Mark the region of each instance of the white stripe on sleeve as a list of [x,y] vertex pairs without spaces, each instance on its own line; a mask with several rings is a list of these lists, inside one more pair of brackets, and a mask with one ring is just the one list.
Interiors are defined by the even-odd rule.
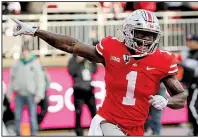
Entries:
[[178,70],[178,68],[172,71],[167,72],[171,74],[177,72]]
[[103,55],[98,49],[96,44],[96,50],[102,57]]
[[177,66],[177,64],[174,64],[169,67],[172,68],[173,68]]

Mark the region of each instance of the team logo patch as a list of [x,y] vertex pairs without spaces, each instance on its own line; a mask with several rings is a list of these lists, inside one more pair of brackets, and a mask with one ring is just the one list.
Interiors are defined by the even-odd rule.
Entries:
[[118,62],[120,62],[120,58],[114,57],[116,56],[111,56],[110,59],[111,60]]
[[123,57],[125,64],[128,64],[130,62],[130,58],[128,54],[124,54]]

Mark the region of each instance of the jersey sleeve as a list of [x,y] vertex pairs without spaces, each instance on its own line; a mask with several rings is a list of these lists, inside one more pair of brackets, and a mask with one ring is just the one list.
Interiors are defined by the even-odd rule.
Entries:
[[96,51],[102,56],[103,56],[104,48],[103,44],[102,43],[103,38],[96,46]]
[[111,41],[112,37],[110,36],[104,38],[100,41],[99,42],[96,46],[96,50],[100,55],[104,57],[104,55],[105,51],[109,51],[107,50],[108,48],[109,43],[111,43]]
[[171,54],[170,58],[170,62],[168,71],[168,75],[176,75],[178,72],[178,66],[177,65],[178,61],[175,55],[176,54]]

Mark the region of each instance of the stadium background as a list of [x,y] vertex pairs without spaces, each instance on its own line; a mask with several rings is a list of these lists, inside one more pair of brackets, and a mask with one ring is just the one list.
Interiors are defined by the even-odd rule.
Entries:
[[[154,11],[160,22],[162,33],[160,44],[160,48],[176,53],[176,54],[186,46],[186,36],[189,34],[198,34],[198,2],[126,2],[19,2],[12,2],[14,3],[3,2],[3,12],[2,20],[3,24],[2,28],[3,48],[2,54],[3,58],[3,81],[8,87],[9,81],[9,68],[20,55],[21,46],[27,41],[29,42],[29,46],[38,57],[45,68],[51,79],[50,88],[47,93],[49,97],[50,105],[46,116],[40,127],[43,130],[55,130],[53,131],[41,131],[39,135],[75,135],[72,129],[74,126],[74,114],[72,80],[67,71],[67,63],[71,55],[55,49],[36,37],[31,37],[27,36],[17,37],[12,37],[12,29],[15,23],[9,19],[10,17],[18,19],[22,21],[36,25],[41,29],[50,31],[56,33],[69,35],[75,38],[90,44],[94,44],[103,37],[111,35],[123,39],[120,31],[122,27],[123,19],[131,12],[135,9],[141,8]],[[188,120],[187,111],[186,107],[183,109],[175,111],[167,108],[163,111],[162,120],[163,128],[162,135],[170,136],[173,135],[187,135],[188,131]],[[95,96],[97,100],[97,107],[101,105],[105,94],[104,83],[104,68],[98,63],[98,71],[94,78],[93,84],[95,87]],[[82,121],[82,125],[86,128],[88,128],[91,120],[91,117],[85,105],[83,108]],[[22,124],[24,131],[24,136],[27,131],[29,126],[29,122],[27,112],[27,108],[25,107]],[[12,110],[14,111],[14,101],[11,105]],[[60,129],[64,129],[65,130],[60,133]],[[181,78],[182,74],[177,76]],[[182,69],[179,71],[182,73]]]

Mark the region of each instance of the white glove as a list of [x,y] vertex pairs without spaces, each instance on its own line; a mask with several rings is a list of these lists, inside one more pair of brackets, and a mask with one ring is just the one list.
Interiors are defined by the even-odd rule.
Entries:
[[26,35],[30,35],[34,36],[34,34],[38,28],[38,27],[24,23],[16,19],[11,18],[13,21],[17,23],[17,24],[14,30],[13,36],[14,36],[23,35],[21,34]]
[[158,95],[152,96],[151,94],[150,98],[151,98],[149,101],[150,104],[156,108],[156,109],[161,110],[167,106],[168,102],[169,101],[162,96]]

